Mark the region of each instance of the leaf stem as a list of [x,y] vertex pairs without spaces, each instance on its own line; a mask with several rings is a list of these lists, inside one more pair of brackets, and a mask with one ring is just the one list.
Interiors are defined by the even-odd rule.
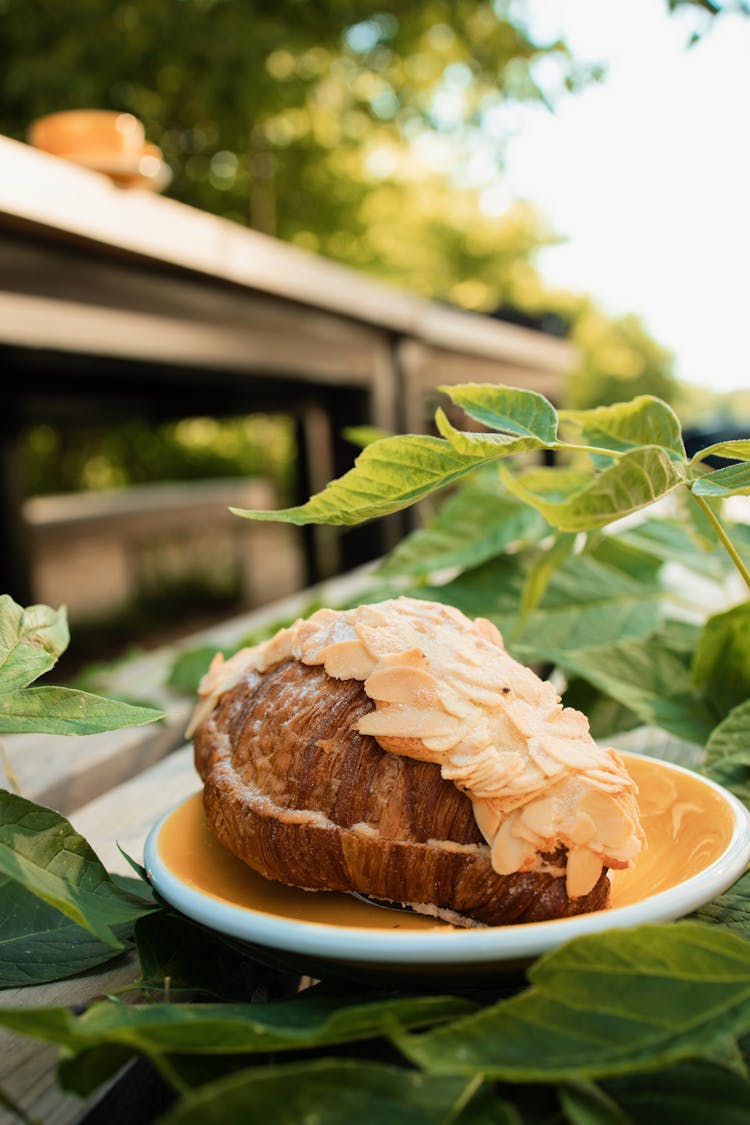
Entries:
[[456,1121],[463,1111],[466,1106],[472,1099],[484,1081],[486,1076],[480,1072],[472,1077],[467,1084],[452,1107],[450,1112],[445,1122],[445,1125],[452,1125]]
[[161,1075],[174,1089],[179,1095],[184,1096],[190,1093],[191,1086],[181,1076],[172,1064],[167,1055],[161,1051],[149,1052],[149,1058]]
[[701,507],[711,523],[719,538],[745,583],[750,589],[750,571],[746,566],[728,535],[724,527],[708,502],[701,496],[691,491],[691,494]]
[[550,446],[550,448],[568,452],[580,452],[592,455],[602,455],[614,458],[619,458],[624,455],[624,451],[614,450],[588,445],[581,445],[559,441]]

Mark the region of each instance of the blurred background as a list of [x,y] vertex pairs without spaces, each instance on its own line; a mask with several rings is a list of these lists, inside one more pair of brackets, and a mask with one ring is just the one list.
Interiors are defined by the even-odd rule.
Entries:
[[[143,125],[151,171],[117,189],[171,199],[264,236],[434,303],[568,345],[570,359],[556,397],[562,405],[593,406],[652,392],[673,403],[692,442],[747,430],[750,414],[745,275],[750,247],[747,205],[750,171],[745,118],[750,95],[750,21],[747,3],[706,0],[427,0],[419,5],[290,0],[68,0],[1,0],[0,135],[28,145],[34,123],[61,110],[98,109],[131,116]],[[254,541],[228,523],[195,537],[231,505],[272,508],[295,502],[316,477],[299,471],[312,432],[284,397],[296,394],[293,382],[278,398],[213,394],[182,397],[176,389],[168,408],[102,409],[94,397],[75,410],[30,408],[8,392],[4,428],[24,523],[25,591],[34,600],[69,603],[79,658],[108,657],[131,643],[157,643],[213,619],[290,592],[321,574],[310,567],[310,543],[291,528],[256,525]],[[343,399],[332,425],[379,421]],[[2,257],[2,290],[16,292],[14,255]],[[335,464],[317,451],[318,477],[358,452],[354,441]],[[7,350],[22,383],[30,369],[17,343]],[[368,554],[366,550],[327,560],[329,572]],[[0,179],[14,175],[0,154]]]

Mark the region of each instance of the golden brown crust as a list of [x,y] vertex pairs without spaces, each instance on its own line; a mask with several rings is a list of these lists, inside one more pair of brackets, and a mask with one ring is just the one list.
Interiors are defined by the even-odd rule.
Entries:
[[549,858],[563,873],[528,872],[502,876],[494,872],[469,799],[441,775],[439,765],[385,752],[374,740],[351,729],[374,706],[358,680],[333,680],[320,666],[308,667],[292,659],[262,675],[252,671],[224,696],[196,733],[196,765],[204,781],[204,805],[211,830],[226,847],[263,875],[281,882],[310,889],[356,891],[378,899],[428,906],[491,925],[544,920],[599,909],[608,904],[609,884],[604,870],[590,895],[570,900],[565,893],[564,854]]

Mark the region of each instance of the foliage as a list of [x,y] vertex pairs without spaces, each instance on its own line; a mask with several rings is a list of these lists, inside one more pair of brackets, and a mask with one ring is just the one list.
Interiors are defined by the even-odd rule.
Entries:
[[70,688],[29,686],[38,678],[51,670],[67,647],[69,638],[65,609],[54,610],[46,606],[19,607],[8,594],[0,597],[0,733],[32,731],[59,734],[87,734],[147,723],[163,717],[159,711],[105,698]]
[[[567,677],[566,701],[588,713],[597,737],[606,738],[641,723],[657,727],[677,738],[703,748],[709,735],[746,691],[743,624],[746,608],[714,614],[699,611],[696,599],[707,598],[722,606],[733,563],[716,539],[717,505],[712,502],[710,516],[689,489],[713,478],[702,474],[708,449],[691,460],[685,457],[677,418],[666,405],[646,396],[612,409],[561,412],[558,421],[576,432],[554,452],[569,459],[542,471],[530,468],[521,452],[521,480],[500,472],[518,444],[556,439],[557,415],[542,398],[487,387],[494,407],[477,400],[478,388],[451,388],[454,401],[467,403],[480,422],[506,426],[510,433],[461,432],[441,420],[446,439],[413,438],[370,442],[353,473],[325,492],[324,507],[334,513],[338,486],[358,491],[364,462],[368,512],[393,504],[394,495],[382,495],[385,481],[390,489],[402,459],[438,449],[442,458],[461,452],[451,463],[451,472],[466,465],[467,450],[496,459],[458,479],[425,525],[402,541],[380,565],[368,601],[402,592],[449,602],[471,616],[488,616],[498,625],[512,654],[522,661],[556,666]],[[638,511],[636,521],[593,530],[556,531],[542,515],[600,523],[603,516],[587,510],[592,482],[612,479],[612,467],[641,449],[662,450],[655,464],[676,485],[647,518]],[[185,677],[177,668],[173,684],[193,692],[211,654],[198,651],[184,655]],[[404,470],[411,490],[395,501],[409,503],[415,492],[445,482],[430,473],[437,461]],[[750,539],[746,525],[731,522],[727,528],[745,570],[750,556]],[[290,518],[304,519],[321,510],[316,498]],[[548,489],[537,501],[527,485],[542,479]],[[650,502],[654,484],[641,477],[642,502]],[[587,444],[585,457],[575,445],[579,438],[600,444],[604,453]],[[577,506],[566,507],[567,490],[573,489]],[[353,505],[346,502],[343,518],[354,519]],[[284,513],[260,513],[258,518],[286,518]],[[613,492],[622,505],[626,492]],[[747,446],[731,446],[741,456]]]
[[[114,9],[103,0],[76,0],[63,11],[51,0],[5,0],[1,66],[0,131],[21,138],[36,116],[85,105],[131,112],[144,121],[150,139],[161,145],[175,174],[172,190],[176,197],[209,211],[276,232],[281,238],[330,236],[338,229],[355,241],[360,233],[360,207],[379,177],[392,174],[392,147],[438,135],[444,157],[460,168],[480,148],[493,154],[496,169],[513,126],[515,108],[526,101],[552,105],[565,91],[578,91],[601,76],[601,66],[574,58],[563,41],[540,42],[528,28],[524,3],[436,0],[416,6],[330,0],[313,5],[281,0],[271,8],[255,0],[236,5],[228,0],[129,0]],[[732,8],[699,1],[705,11]],[[699,0],[668,0],[670,7],[695,3]]]
[[[461,1121],[490,1121],[498,1125],[518,1125],[519,1119],[513,1107],[492,1098],[491,1117],[484,1116],[474,1098],[479,1084],[450,1078],[429,1079],[424,1075],[384,1064],[329,1060],[320,1060],[244,1071],[217,1081],[188,1096],[167,1121],[175,1125],[212,1122],[223,1123],[230,1119],[243,1119],[249,1114],[267,1116],[282,1125],[294,1125],[301,1121],[324,1121],[329,1125],[348,1125],[353,1121],[387,1125],[395,1120],[406,1125],[425,1125],[456,1120],[456,1116],[468,1102],[468,1115],[461,1114]],[[480,1116],[474,1118],[472,1111],[475,1105]]]
[[746,699],[743,703],[732,709],[714,730],[709,738],[706,749],[706,766],[708,774],[715,780],[729,788],[746,803],[750,803],[750,718],[750,700]]
[[[536,43],[517,11],[472,0],[460,5],[441,0],[410,8],[385,9],[379,4],[332,0],[311,6],[285,0],[271,8],[254,0],[244,3],[162,0],[156,4],[133,0],[113,11],[103,0],[79,0],[64,15],[48,0],[29,5],[9,0],[4,13],[2,131],[21,137],[32,119],[47,112],[86,105],[130,111],[144,121],[151,139],[161,144],[175,173],[174,192],[178,197],[212,212],[245,220],[250,196],[255,226],[274,229],[284,239],[299,231],[337,228],[357,234],[356,212],[365,185],[342,170],[373,141],[397,139],[438,128],[450,137],[477,128],[481,116],[503,110],[506,101],[550,100],[558,91],[586,84],[593,71],[575,61],[563,43]],[[445,88],[463,91],[456,117],[440,124],[436,96]]]
[[[137,894],[125,883],[111,878],[87,843],[61,815],[0,788],[0,882],[3,905],[3,955],[0,964],[0,988],[58,978],[106,962],[130,943],[134,921],[154,908],[150,895]],[[42,605],[21,608],[7,595],[0,596],[0,732],[87,734],[151,722],[162,717],[161,712],[67,688],[29,686],[38,678],[52,669],[69,642],[65,612]]]
[[[321,522],[350,525],[399,510],[476,469],[522,453],[550,451],[563,455],[584,454],[589,459],[580,466],[574,461],[557,467],[527,468],[515,473],[499,465],[507,489],[562,531],[594,530],[632,513],[679,488],[688,488],[714,522],[715,518],[703,497],[712,494],[730,495],[750,490],[744,466],[705,474],[701,462],[710,454],[724,452],[736,458],[750,458],[750,441],[715,445],[688,460],[683,447],[679,421],[667,404],[652,396],[640,396],[631,402],[585,411],[563,410],[559,415],[544,397],[535,392],[487,384],[440,388],[474,421],[492,429],[489,433],[455,429],[440,407],[435,420],[443,439],[409,435],[381,439],[368,445],[358,457],[354,468],[299,507],[274,512],[237,511],[238,516],[303,524]],[[573,432],[570,438],[559,437],[558,425]]]
[[113,1006],[105,1001],[94,1002],[80,1020],[64,1008],[46,1014],[16,1011],[8,1015],[6,1025],[22,1031],[33,1026],[46,1038],[73,1054],[88,1052],[88,1063],[92,1062],[91,1052],[117,1045],[137,1050],[159,1065],[164,1056],[185,1055],[244,1056],[331,1046],[374,1038],[398,1028],[415,1029],[442,1023],[474,1011],[477,1006],[466,999],[436,996],[408,996],[373,1000],[366,994],[360,996],[317,988],[308,990],[298,999],[267,1003],[178,1004],[157,1002],[144,1006]]
[[577,939],[541,959],[528,973],[531,988],[442,1028],[415,1035],[396,1034],[397,1042],[409,1059],[430,1073],[444,1075],[484,1075],[513,1082],[555,1082],[655,1070],[680,1059],[710,1056],[718,1040],[739,1037],[750,1027],[750,989],[747,972],[750,943],[734,935],[693,922],[683,922],[668,928],[647,926]]
[[24,442],[25,475],[32,495],[119,488],[154,481],[189,481],[209,478],[266,476],[275,483],[280,496],[291,495],[295,452],[293,425],[290,417],[253,415],[240,418],[187,418],[154,426],[143,420],[131,419],[114,426],[97,426],[66,430],[40,424],[29,429]]
[[[504,151],[516,128],[519,106],[540,102],[552,108],[564,94],[579,91],[602,77],[601,65],[574,58],[564,41],[539,42],[526,25],[524,3],[436,0],[418,6],[355,4],[340,0],[314,5],[285,0],[271,8],[254,0],[238,4],[223,0],[129,0],[112,11],[106,0],[74,0],[63,16],[52,0],[6,0],[0,60],[0,131],[22,139],[31,121],[46,112],[86,105],[130,111],[144,121],[149,138],[160,145],[175,176],[169,192],[177,199],[256,228],[415,292],[480,312],[556,322],[570,334],[583,359],[572,383],[576,405],[590,405],[649,391],[670,399],[675,391],[671,356],[654,342],[636,316],[608,317],[587,297],[549,291],[536,272],[533,256],[557,237],[527,203],[508,201],[503,175]],[[112,472],[113,457],[100,462],[91,453],[88,473]]]
[[[263,970],[253,949],[192,922],[103,874],[96,858],[58,815],[7,795],[0,804],[0,845],[13,837],[14,895],[5,973],[8,983],[50,979],[63,940],[70,944],[58,967],[60,976],[106,961],[122,943],[136,942],[144,994],[135,1004],[100,998],[79,1014],[65,1008],[0,1008],[0,1026],[59,1046],[62,1087],[86,1097],[137,1056],[148,1057],[177,1095],[168,1122],[259,1116],[272,1105],[274,1118],[294,1122],[315,1113],[327,1121],[460,1123],[566,1119],[574,1123],[672,1120],[699,1121],[708,1104],[719,1123],[745,1120],[750,1102],[745,1056],[750,1042],[750,893],[747,874],[690,920],[579,937],[541,958],[526,975],[469,995],[363,989],[332,978],[292,998],[249,1004],[245,999]],[[722,590],[736,565],[746,578],[750,535],[721,515],[721,502],[705,498],[716,475],[684,452],[679,421],[666,404],[650,396],[609,408],[557,412],[543,397],[508,388],[467,385],[449,393],[476,425],[463,431],[439,414],[440,438],[379,438],[365,446],[354,471],[299,510],[258,514],[258,518],[350,518],[370,518],[458,480],[429,523],[402,543],[376,574],[371,597],[403,591],[444,600],[497,621],[515,655],[565,670],[573,694],[586,694],[600,723],[650,722],[706,750],[705,770],[747,800],[750,788],[745,640],[747,604],[686,616],[685,592],[691,582]],[[67,642],[54,613],[37,609],[24,619],[52,650]],[[0,669],[14,685],[49,657],[19,652]],[[208,653],[190,653],[174,671],[173,684],[191,687]],[[529,465],[529,455],[550,448],[560,460],[542,471]],[[750,442],[720,447],[743,468]],[[55,857],[66,840],[64,870],[34,860]],[[633,511],[638,517],[609,529],[605,524]],[[746,490],[740,473],[722,485]],[[184,1003],[163,996],[167,981]],[[641,511],[657,497],[661,503],[646,518]]]
[[[379,569],[386,589],[446,601],[471,616],[486,615],[500,627],[510,651],[520,660],[555,666],[566,674],[574,697],[583,693],[601,738],[639,723],[657,727],[683,741],[703,747],[716,727],[748,695],[745,624],[749,602],[716,614],[687,621],[683,588],[704,579],[724,587],[733,563],[749,586],[748,543],[741,524],[725,529],[709,496],[716,479],[740,493],[746,490],[744,459],[728,470],[706,471],[705,460],[713,451],[740,459],[750,457],[750,441],[719,444],[687,458],[678,419],[669,406],[652,396],[593,410],[556,410],[539,394],[505,387],[470,384],[444,390],[480,429],[458,430],[439,408],[436,422],[443,437],[392,437],[369,443],[351,471],[302,506],[285,511],[237,513],[251,518],[354,523],[396,510],[459,480],[467,482],[439,506],[430,523],[403,541]],[[529,452],[552,450],[560,460],[553,466],[529,466]],[[672,513],[644,519],[639,512],[656,501],[672,503]],[[636,526],[621,525],[610,535],[606,525],[639,513]],[[677,564],[688,579],[673,576]]]
[[58,980],[96,968],[119,956],[125,946],[132,944],[135,922],[151,905],[147,886],[135,880],[112,879],[113,883],[130,894],[146,896],[141,909],[133,902],[133,916],[119,922],[107,914],[108,940],[97,937],[90,928],[79,924],[70,917],[70,910],[66,911],[40,897],[38,885],[33,887],[4,875],[0,877],[0,899],[2,903],[3,940],[0,949],[0,988],[16,988]]
[[680,392],[680,414],[685,427],[718,431],[732,431],[739,420],[750,418],[750,391],[742,390],[718,394],[707,388],[696,385],[684,385]]
[[120,887],[107,873],[99,860],[87,843],[60,814],[37,805],[19,796],[0,790],[0,873],[56,910],[115,950],[122,950],[126,944],[117,936],[116,928],[133,922],[153,907]]
[[[747,1107],[750,1089],[740,1065],[742,1044],[750,1028],[748,985],[750,942],[714,919],[710,923],[691,921],[580,937],[541,958],[528,973],[528,987],[473,999],[435,995],[393,995],[320,985],[293,999],[262,1004],[128,1004],[100,1000],[78,1015],[65,1008],[0,1010],[0,1026],[56,1044],[64,1051],[60,1074],[66,1089],[86,1096],[138,1053],[149,1057],[181,1096],[172,1121],[192,1120],[202,1113],[257,1112],[287,1086],[290,1123],[315,1106],[330,1120],[380,1121],[395,1112],[400,1120],[443,1122],[460,1112],[462,1121],[519,1121],[515,1102],[532,1083],[557,1089],[562,1102],[638,1103],[645,1081],[653,1082],[666,1098],[678,1097],[674,1079],[680,1066],[688,1062],[709,1088],[721,1084],[721,1101],[738,1109]],[[383,1065],[388,1040],[415,1069],[407,1069],[397,1054]],[[366,1040],[370,1050],[363,1058],[351,1057],[352,1045]],[[251,1065],[254,1053],[265,1059],[273,1049],[273,1065]],[[404,1117],[393,1099],[405,1099]]]

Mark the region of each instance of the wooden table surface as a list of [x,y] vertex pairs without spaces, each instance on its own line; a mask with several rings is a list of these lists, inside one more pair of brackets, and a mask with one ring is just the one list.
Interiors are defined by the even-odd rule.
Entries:
[[[342,435],[347,426],[369,424],[390,432],[424,432],[440,384],[481,381],[531,387],[559,401],[577,354],[568,341],[427,299],[238,224],[150,192],[117,188],[106,176],[0,135],[0,361],[6,374],[0,432],[0,588],[25,604],[34,599],[27,582],[29,549],[21,514],[24,488],[21,438],[25,427],[39,423],[61,428],[119,424],[126,418],[165,419],[272,412],[294,417],[299,448],[296,499],[300,501],[349,468],[357,451]],[[341,556],[338,568],[329,568],[311,545],[308,560],[308,583],[355,566],[389,549],[385,522],[336,534]]]

